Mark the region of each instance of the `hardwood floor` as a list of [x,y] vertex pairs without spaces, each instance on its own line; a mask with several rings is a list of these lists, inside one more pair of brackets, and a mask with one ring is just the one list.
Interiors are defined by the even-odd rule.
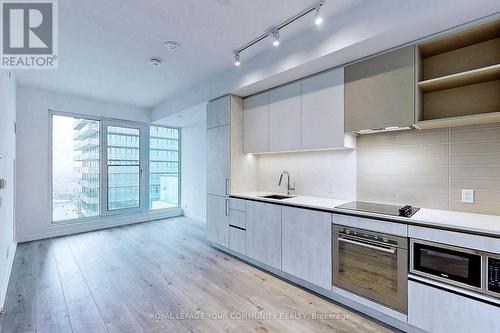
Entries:
[[[0,332],[236,332],[389,332],[390,329],[349,310],[281,280],[213,248],[206,242],[204,224],[182,217],[27,243],[19,244],[17,251],[3,316],[0,320]],[[325,315],[332,318],[312,318],[316,314]]]

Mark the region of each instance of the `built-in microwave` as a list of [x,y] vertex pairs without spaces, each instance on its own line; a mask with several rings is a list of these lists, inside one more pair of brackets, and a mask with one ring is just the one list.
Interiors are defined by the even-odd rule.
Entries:
[[500,255],[491,254],[481,251],[437,243],[416,239],[410,239],[410,273],[422,276],[460,287],[494,296],[500,298]]

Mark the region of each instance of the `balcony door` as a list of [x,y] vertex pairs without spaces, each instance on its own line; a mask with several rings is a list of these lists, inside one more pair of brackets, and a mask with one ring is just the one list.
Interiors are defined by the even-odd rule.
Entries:
[[148,178],[145,174],[147,167],[148,160],[147,155],[148,147],[147,136],[147,127],[136,123],[132,124],[126,122],[105,120],[103,123],[103,133],[102,138],[103,156],[101,166],[104,171],[101,185],[103,189],[101,199],[102,215],[108,215],[121,214],[131,212],[141,212],[147,209],[147,198]]

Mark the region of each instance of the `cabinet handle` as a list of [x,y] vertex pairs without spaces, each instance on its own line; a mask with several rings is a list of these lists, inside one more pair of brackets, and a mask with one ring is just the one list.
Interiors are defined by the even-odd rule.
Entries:
[[225,188],[226,195],[229,195],[229,187],[230,179],[226,179],[226,184],[225,184],[226,186],[226,190]]
[[229,216],[229,199],[226,199],[225,202],[225,215],[228,216]]

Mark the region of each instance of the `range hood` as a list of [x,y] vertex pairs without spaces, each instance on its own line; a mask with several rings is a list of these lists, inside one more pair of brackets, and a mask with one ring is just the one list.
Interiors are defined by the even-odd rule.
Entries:
[[374,129],[369,129],[356,131],[356,133],[360,135],[367,134],[380,133],[387,132],[400,131],[405,130],[409,130],[414,128],[416,127],[410,126],[402,127],[394,126],[393,127],[389,127]]

